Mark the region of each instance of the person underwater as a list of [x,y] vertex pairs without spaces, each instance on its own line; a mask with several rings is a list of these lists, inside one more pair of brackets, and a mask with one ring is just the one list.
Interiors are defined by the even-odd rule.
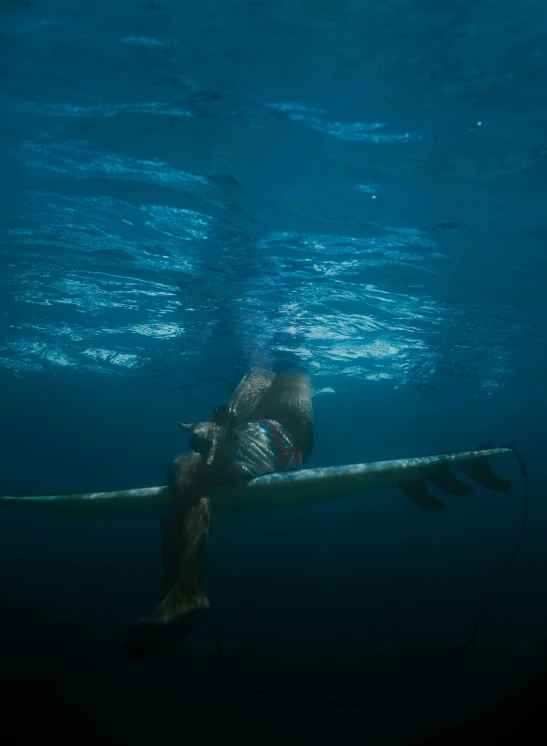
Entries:
[[211,421],[191,425],[179,423],[179,427],[190,432],[189,450],[175,459],[168,470],[168,488],[171,494],[171,502],[162,521],[163,598],[155,611],[140,623],[146,627],[172,624],[193,612],[208,608],[209,604],[203,586],[204,555],[211,519],[210,491],[219,485],[236,484],[265,474],[301,470],[311,452],[313,444],[313,418],[310,381],[306,375],[281,373],[277,375],[267,370],[253,370],[243,378],[228,404],[217,407]]
[[204,558],[212,515],[225,511],[277,506],[336,499],[348,494],[360,495],[386,487],[397,487],[419,507],[437,512],[446,504],[429,490],[428,484],[456,496],[470,495],[473,486],[459,480],[451,470],[456,466],[473,482],[493,491],[507,491],[511,485],[492,471],[489,462],[491,458],[517,451],[513,445],[497,448],[487,442],[475,450],[377,462],[304,469],[313,447],[313,418],[311,384],[308,376],[300,373],[276,373],[261,369],[254,369],[245,375],[227,404],[217,407],[209,421],[191,424],[178,423],[180,428],[190,433],[189,450],[177,457],[169,467],[167,486],[67,495],[31,496],[0,496],[0,505],[5,507],[42,506],[60,515],[109,514],[110,510],[132,510],[139,506],[167,505],[161,523],[162,555],[162,577],[160,601],[157,607],[132,628],[121,649],[130,658],[148,657],[190,631],[190,619],[210,607],[203,583]]

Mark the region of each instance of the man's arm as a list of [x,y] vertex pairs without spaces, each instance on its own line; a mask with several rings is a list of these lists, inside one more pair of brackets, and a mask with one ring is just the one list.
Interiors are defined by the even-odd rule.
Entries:
[[194,433],[189,444],[192,449],[203,456],[207,465],[212,464],[217,448],[222,442],[229,428],[234,425],[248,420],[270,387],[276,376],[273,372],[260,369],[254,369],[244,376],[231,398],[228,406],[220,407],[216,409],[212,420],[199,423],[186,424],[179,421],[178,426],[182,429]]
[[236,389],[229,402],[229,406],[233,412],[238,423],[248,420],[250,416],[270,388],[272,383],[276,376],[273,372],[261,369],[255,369],[246,374]]

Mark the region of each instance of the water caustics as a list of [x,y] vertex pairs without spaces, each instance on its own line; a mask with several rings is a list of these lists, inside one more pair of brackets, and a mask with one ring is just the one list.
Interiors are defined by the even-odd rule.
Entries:
[[[472,192],[486,180],[528,169],[543,156],[534,148],[511,154],[496,141],[478,149],[467,136],[476,120],[446,134],[447,142],[439,146],[428,116],[378,104],[374,81],[357,73],[392,79],[378,65],[400,65],[405,50],[376,50],[370,37],[368,58],[358,59],[356,38],[346,46],[339,11],[302,17],[289,3],[276,10],[235,4],[251,25],[274,20],[293,32],[288,54],[299,60],[298,43],[311,30],[335,41],[336,55],[317,42],[313,69],[305,63],[283,97],[265,56],[256,72],[240,73],[254,49],[219,48],[227,61],[226,75],[214,74],[191,38],[196,29],[220,41],[222,29],[235,29],[227,10],[216,19],[165,5],[140,9],[130,23],[112,17],[92,78],[77,53],[77,44],[88,50],[101,32],[95,25],[71,27],[59,6],[10,14],[7,37],[32,52],[25,61],[10,61],[6,122],[18,203],[3,219],[0,254],[5,326],[0,345],[0,365],[21,374],[53,367],[109,374],[146,373],[159,359],[187,365],[214,346],[223,351],[227,366],[244,366],[264,355],[309,370],[320,388],[333,380],[390,380],[396,386],[412,383],[428,393],[439,392],[451,377],[488,391],[504,385],[514,366],[509,347],[535,334],[521,305],[512,301],[488,304],[481,299],[479,280],[459,294],[447,278],[474,274],[460,248],[487,238],[490,222],[471,207],[450,210],[467,185]],[[60,49],[41,91],[31,83],[44,53],[54,44]],[[346,70],[348,90],[335,97],[328,81]],[[421,84],[416,83],[417,112],[427,111]],[[455,102],[462,94],[455,83],[441,95]],[[343,9],[367,20],[367,12],[345,2]],[[378,24],[395,22],[388,2]],[[427,59],[411,59],[412,70],[427,70]],[[71,59],[82,74],[77,88],[70,70]],[[165,366],[164,384],[172,382],[173,366]],[[432,197],[439,184],[445,191],[443,199]],[[366,93],[361,104],[356,94],[362,84]],[[322,98],[321,85],[332,94]]]

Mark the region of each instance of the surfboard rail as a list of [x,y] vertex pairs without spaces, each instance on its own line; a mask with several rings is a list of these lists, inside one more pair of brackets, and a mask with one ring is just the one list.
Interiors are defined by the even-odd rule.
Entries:
[[[510,484],[493,473],[488,460],[513,452],[510,448],[491,448],[463,452],[377,462],[325,467],[265,475],[249,481],[214,489],[209,496],[215,511],[230,511],[330,500],[354,493],[361,493],[384,487],[400,487],[407,496],[421,507],[436,511],[445,505],[426,488],[428,482],[449,493],[459,495],[469,494],[473,489],[470,485],[457,479],[451,469],[457,465],[472,482],[491,490],[502,491],[509,489]],[[43,496],[0,496],[0,507],[18,507],[41,506],[62,514],[75,515],[82,512],[100,515],[115,509],[124,511],[167,504],[170,498],[168,487],[154,486],[115,491]]]

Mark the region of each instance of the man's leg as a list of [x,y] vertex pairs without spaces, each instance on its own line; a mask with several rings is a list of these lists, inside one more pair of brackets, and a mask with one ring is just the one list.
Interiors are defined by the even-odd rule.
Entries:
[[176,505],[169,510],[162,523],[163,557],[163,588],[166,595],[150,618],[151,622],[168,623],[194,611],[201,610],[210,607],[203,586],[204,554],[209,531],[211,516],[210,501],[205,497],[201,497],[193,505]]
[[229,404],[235,415],[238,423],[245,422],[251,418],[255,419],[253,413],[260,402],[267,394],[276,376],[273,372],[262,369],[254,369],[246,374],[236,389],[230,400]]
[[207,539],[210,520],[210,507],[208,498],[204,497],[190,504],[174,503],[168,511],[162,523],[163,561],[163,599],[152,615],[140,620],[139,624],[132,628],[130,635],[121,646],[122,654],[132,659],[147,658],[188,635],[191,630],[188,620],[188,615],[193,612],[208,608],[209,604],[203,588],[203,570],[205,546]]
[[[204,555],[211,517],[210,503],[206,497],[196,498],[197,490],[206,494],[207,486],[214,484],[221,478],[221,473],[215,473],[215,467],[206,468],[202,457],[193,451],[189,451],[176,459],[169,472],[169,486],[173,493],[173,501],[162,522],[162,546],[163,564],[162,601],[147,621],[160,623],[168,623],[197,610],[208,608],[209,604],[203,588],[203,575]],[[230,400],[230,405],[238,421],[245,421],[267,393],[276,377],[273,372],[256,369],[251,371],[243,378]]]
[[269,390],[253,413],[253,419],[274,419],[284,426],[294,440],[304,460],[310,455],[313,445],[313,416],[310,378],[303,374],[282,373],[277,375],[273,381]]

